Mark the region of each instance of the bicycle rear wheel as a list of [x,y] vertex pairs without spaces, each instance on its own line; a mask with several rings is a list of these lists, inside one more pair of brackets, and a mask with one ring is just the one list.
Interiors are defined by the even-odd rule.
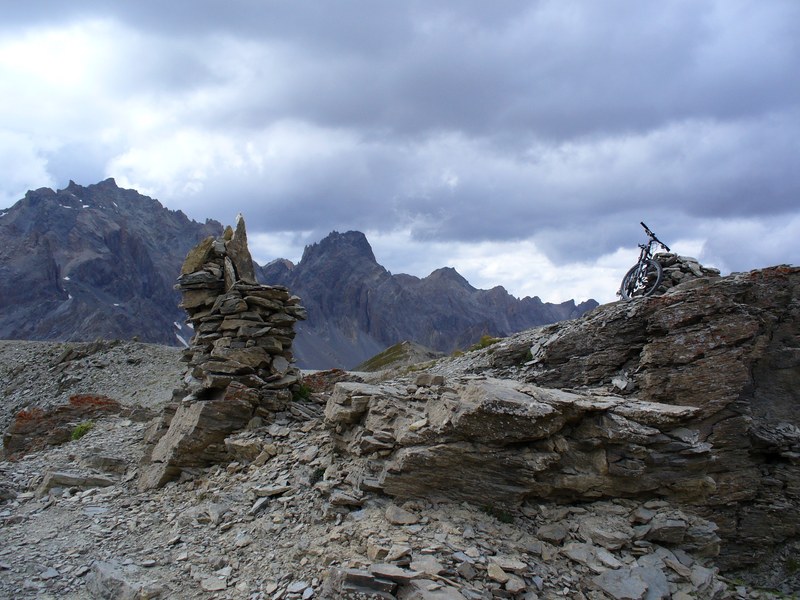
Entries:
[[656,261],[652,259],[646,259],[643,263],[639,263],[633,266],[627,273],[623,279],[620,290],[621,297],[626,300],[638,297],[643,297],[650,296],[655,293],[662,281],[663,277],[663,271],[661,265]]

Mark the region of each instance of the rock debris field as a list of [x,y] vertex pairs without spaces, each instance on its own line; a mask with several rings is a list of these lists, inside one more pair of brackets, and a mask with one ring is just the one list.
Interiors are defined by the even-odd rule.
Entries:
[[[409,600],[512,599],[776,598],[792,589],[769,592],[720,575],[714,563],[715,526],[664,501],[607,500],[571,505],[529,502],[510,511],[481,501],[404,500],[354,489],[361,464],[336,451],[322,414],[331,390],[323,387],[302,401],[302,411],[279,413],[271,424],[255,424],[231,438],[228,447],[236,461],[195,471],[156,490],[138,491],[136,481],[146,428],[153,415],[168,402],[183,373],[179,349],[130,342],[52,343],[0,342],[1,419],[4,432],[21,409],[53,409],[77,394],[97,394],[119,401],[123,411],[98,417],[83,437],[0,461],[0,598],[215,598],[224,599],[395,598]],[[412,395],[423,386],[412,374],[388,382]]]

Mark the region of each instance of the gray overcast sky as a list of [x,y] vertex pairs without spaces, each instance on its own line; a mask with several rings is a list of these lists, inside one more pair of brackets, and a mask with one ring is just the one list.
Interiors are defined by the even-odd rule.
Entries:
[[0,207],[9,207],[29,189],[94,183],[109,176],[197,219],[213,218],[231,224],[239,211],[246,216],[254,256],[261,263],[280,257],[298,260],[304,246],[335,230],[365,231],[380,262],[392,271],[424,276],[440,266],[453,266],[479,288],[503,285],[516,296],[538,295],[545,300],[612,300],[622,275],[636,259],[642,219],[674,249],[727,272],[800,261],[800,4],[797,0],[672,0],[408,1],[279,2],[266,0],[4,1],[0,27]]

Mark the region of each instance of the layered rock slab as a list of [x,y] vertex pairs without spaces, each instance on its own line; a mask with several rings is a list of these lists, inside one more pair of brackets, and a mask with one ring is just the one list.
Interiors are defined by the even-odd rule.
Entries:
[[564,501],[575,501],[608,497],[632,497],[649,494],[674,500],[698,500],[715,489],[706,473],[714,458],[711,447],[686,434],[688,423],[700,410],[694,407],[675,407],[611,396],[595,396],[542,388],[523,383],[489,378],[466,380],[436,390],[427,388],[427,399],[402,397],[396,389],[352,383],[338,384],[326,408],[326,417],[340,448],[358,456],[369,457],[374,476],[385,493],[401,497],[437,496],[502,505],[518,505],[531,498]]

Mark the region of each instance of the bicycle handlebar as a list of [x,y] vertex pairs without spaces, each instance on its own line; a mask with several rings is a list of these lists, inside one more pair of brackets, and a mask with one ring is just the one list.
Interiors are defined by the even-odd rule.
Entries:
[[655,235],[647,226],[644,222],[640,222],[640,224],[644,229],[648,236],[654,241],[661,245],[667,252],[671,252],[670,248],[665,244],[658,239]]

